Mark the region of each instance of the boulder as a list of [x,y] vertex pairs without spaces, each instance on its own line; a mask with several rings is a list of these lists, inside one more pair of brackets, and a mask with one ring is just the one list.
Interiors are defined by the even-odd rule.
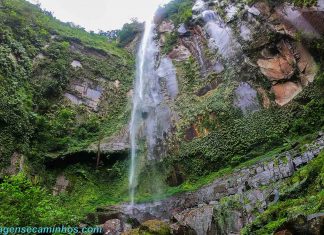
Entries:
[[170,226],[166,223],[162,221],[158,220],[149,220],[140,225],[139,230],[139,234],[143,234],[162,235],[171,235],[171,233]]
[[279,53],[274,55],[270,52],[266,50],[265,49],[262,53],[263,57],[267,57],[268,58],[260,59],[256,62],[260,68],[262,73],[271,81],[276,81],[290,78],[294,75],[295,71],[294,65],[296,61],[295,60],[292,50],[290,49],[290,45],[286,42],[285,41],[281,41],[278,45],[277,43],[277,49]]
[[119,219],[113,219],[105,222],[102,227],[103,227],[103,234],[106,235],[119,235],[123,232],[123,228],[122,223]]
[[324,21],[324,11],[319,11],[315,8],[300,8],[292,6],[293,5],[284,4],[275,8],[275,13],[271,17],[274,22],[279,21],[280,23],[275,25],[276,32],[284,34],[294,37],[296,37],[298,32],[302,33],[302,36],[308,38],[319,38],[323,37],[324,33],[324,26],[322,22]]
[[302,90],[301,84],[288,81],[288,82],[283,83],[274,85],[272,88],[272,92],[275,94],[276,100],[275,98],[276,103],[282,106],[288,103],[297,95],[298,95]]
[[71,64],[72,67],[75,68],[82,68],[82,65],[80,61],[74,60],[73,60]]
[[194,208],[186,210],[185,211],[178,214],[174,214],[174,218],[180,225],[191,228],[192,229],[199,235],[210,235],[215,234],[215,226],[213,218],[214,208],[212,205],[205,205],[198,208]]

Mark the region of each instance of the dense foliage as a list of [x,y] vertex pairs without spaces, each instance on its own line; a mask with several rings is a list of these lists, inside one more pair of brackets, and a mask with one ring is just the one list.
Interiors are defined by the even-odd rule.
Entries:
[[[104,202],[108,204],[120,200],[120,194],[112,194],[117,190],[103,189],[108,182],[97,180],[103,178],[118,183],[127,178],[119,171],[126,172],[125,162],[113,164],[101,171],[87,182],[88,188],[84,189],[84,177],[87,171],[92,176],[94,163],[88,160],[87,165],[78,166],[83,173],[72,171],[75,176],[73,192],[79,192],[70,196],[54,197],[50,195],[57,176],[62,171],[46,170],[46,164],[52,159],[69,153],[82,151],[92,143],[110,135],[121,129],[128,119],[129,110],[127,93],[132,86],[134,62],[132,56],[114,42],[109,42],[106,36],[87,32],[80,27],[58,21],[49,13],[23,0],[2,0],[0,4],[0,165],[0,178],[1,182],[15,154],[24,154],[25,162],[23,170],[28,176],[23,174],[5,179],[1,185],[0,198],[1,208],[0,225],[40,226],[66,224],[76,224],[85,214]],[[68,92],[75,94],[70,84],[82,84],[86,82],[100,87],[102,98],[99,112],[85,105],[74,105],[63,97]],[[71,64],[74,60],[79,61],[83,68],[73,68]],[[114,83],[118,80],[118,88]],[[95,197],[97,202],[91,203]],[[94,185],[92,181],[100,182]],[[121,191],[125,189],[121,186]]]
[[60,199],[51,195],[39,186],[35,186],[24,174],[18,174],[18,175],[5,179],[3,183],[0,184],[0,226],[11,226],[15,225],[24,226],[58,226],[62,224],[67,225],[75,224],[76,220],[73,212],[62,206],[61,205]]

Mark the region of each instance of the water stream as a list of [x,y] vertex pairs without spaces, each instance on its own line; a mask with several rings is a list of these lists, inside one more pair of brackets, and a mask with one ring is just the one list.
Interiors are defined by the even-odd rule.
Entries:
[[[167,104],[178,95],[178,88],[175,69],[171,59],[160,55],[158,44],[154,39],[156,34],[156,26],[152,20],[145,23],[145,31],[138,51],[137,58],[136,79],[135,79],[133,99],[133,106],[130,124],[131,160],[129,178],[129,192],[131,204],[134,205],[136,189],[139,184],[138,179],[140,172],[140,166],[151,164],[150,170],[154,171],[154,164],[162,159],[164,149],[163,142],[171,128],[172,111]],[[150,179],[155,186],[154,193],[158,194],[160,190],[157,182],[159,179]],[[144,151],[138,152],[139,145],[144,142]],[[151,173],[153,178],[155,174]]]
[[133,99],[133,106],[130,125],[130,131],[131,153],[131,161],[129,177],[129,184],[130,196],[131,204],[134,204],[135,187],[137,183],[136,178],[137,142],[137,138],[142,118],[145,107],[145,103],[146,95],[144,98],[145,91],[148,87],[149,79],[150,77],[154,76],[154,68],[155,56],[157,52],[157,49],[153,42],[153,36],[154,24],[150,21],[145,22],[145,30],[138,53],[137,58],[137,63],[136,76]]

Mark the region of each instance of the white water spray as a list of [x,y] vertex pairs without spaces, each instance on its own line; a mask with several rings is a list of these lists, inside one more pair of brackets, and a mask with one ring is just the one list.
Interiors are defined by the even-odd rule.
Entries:
[[[131,160],[129,178],[129,189],[131,205],[134,205],[135,189],[138,184],[137,179],[140,172],[139,168],[145,159],[147,163],[154,164],[162,159],[164,152],[163,141],[167,134],[171,128],[171,119],[172,113],[168,105],[169,102],[176,98],[178,91],[175,69],[171,59],[167,57],[160,57],[158,43],[154,40],[155,36],[155,24],[152,20],[146,22],[145,26],[145,30],[137,56],[137,68],[133,99],[133,106],[130,127],[131,155]],[[145,137],[147,153],[144,159],[143,154],[138,154],[138,139],[143,139]],[[158,182],[158,178],[154,179],[149,179],[154,181],[153,193],[161,193],[161,186]],[[154,169],[153,165],[150,169]]]
[[137,58],[137,70],[135,84],[135,88],[133,98],[133,106],[130,125],[130,131],[131,153],[131,161],[129,177],[129,182],[130,198],[132,206],[134,203],[135,188],[137,183],[136,178],[137,139],[138,131],[140,127],[140,120],[142,115],[143,107],[144,101],[145,103],[144,90],[146,89],[147,81],[150,77],[150,73],[154,70],[154,65],[156,49],[153,45],[153,34],[154,24],[150,21],[145,22],[145,30],[138,53]]

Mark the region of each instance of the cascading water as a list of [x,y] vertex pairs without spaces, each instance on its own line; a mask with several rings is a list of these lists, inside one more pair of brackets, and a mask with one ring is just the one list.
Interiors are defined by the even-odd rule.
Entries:
[[148,80],[152,75],[154,68],[155,55],[157,50],[153,42],[153,34],[154,24],[148,20],[145,25],[145,30],[141,44],[139,50],[137,57],[137,70],[135,84],[135,91],[133,95],[133,106],[130,125],[130,131],[131,153],[131,161],[129,179],[129,184],[130,196],[131,204],[134,204],[134,199],[136,183],[136,177],[137,139],[138,131],[140,127],[140,121],[142,118],[145,100],[144,99],[144,91],[147,87]]
[[[137,180],[139,172],[139,164],[141,160],[137,152],[139,139],[145,136],[147,152],[146,160],[151,162],[160,161],[163,150],[160,144],[166,136],[171,126],[171,111],[167,104],[168,102],[176,97],[178,93],[178,89],[174,66],[168,57],[159,58],[159,48],[154,40],[155,34],[155,25],[152,20],[145,23],[145,29],[144,33],[137,56],[137,67],[135,84],[133,98],[133,106],[130,124],[131,160],[129,178],[129,190],[131,205],[134,205],[135,191],[138,184]],[[166,92],[162,89],[165,88]]]

